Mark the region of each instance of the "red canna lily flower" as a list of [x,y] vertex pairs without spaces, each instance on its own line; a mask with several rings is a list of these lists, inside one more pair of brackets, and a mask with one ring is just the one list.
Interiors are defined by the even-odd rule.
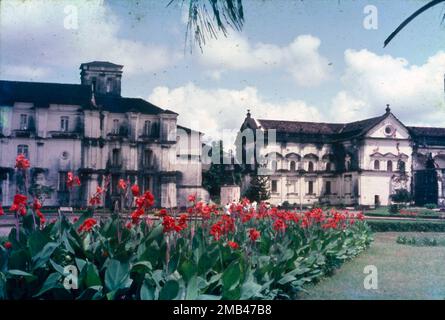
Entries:
[[220,223],[216,223],[211,227],[210,232],[210,236],[211,234],[214,238],[214,240],[219,241],[220,238],[222,234],[222,228]]
[[136,184],[134,184],[131,188],[132,193],[134,197],[136,197],[140,195],[140,189],[138,185]]
[[87,218],[79,228],[78,231],[81,232],[85,231],[87,232],[91,231],[93,227],[97,224],[97,222],[96,220],[92,218]]
[[12,245],[13,246],[11,242],[7,241],[9,242],[5,242],[3,246],[5,247],[3,248],[10,250],[8,249],[12,249]]
[[163,208],[159,211],[159,215],[162,216],[166,216],[167,214],[167,210],[164,208]]
[[281,219],[277,219],[274,223],[273,225],[273,229],[276,231],[283,231],[283,232],[285,231],[287,227],[286,223],[282,220]]
[[251,213],[247,213],[243,215],[242,218],[242,222],[245,223],[251,220],[253,216],[253,214]]
[[188,218],[187,214],[181,214],[179,218],[179,226],[180,226],[182,230],[187,228],[187,222]]
[[37,216],[39,217],[40,223],[42,225],[44,225],[46,221],[46,219],[44,215],[43,215],[39,209],[38,209],[35,211]]
[[196,200],[196,195],[194,194],[192,194],[188,196],[188,201],[191,202],[195,202]]
[[178,231],[176,228],[175,219],[170,216],[167,215],[163,217],[163,221],[162,224],[164,228],[163,227],[163,232],[166,233],[173,231]]
[[94,206],[96,205],[100,205],[101,203],[101,196],[104,191],[104,189],[98,186],[96,190],[96,193],[91,197],[89,201],[90,205]]
[[126,191],[127,185],[127,184],[124,179],[120,179],[118,183],[118,188],[124,191],[125,189]]
[[27,196],[21,194],[17,194],[14,196],[13,203],[13,204],[20,205],[25,205],[27,200]]
[[10,212],[11,211],[18,213],[23,216],[27,215],[26,214],[26,204],[27,198],[25,195],[19,194],[17,194],[14,196],[13,203],[10,208]]
[[33,207],[34,210],[38,210],[42,208],[42,204],[40,202],[38,198],[34,198]]
[[30,163],[28,159],[26,159],[26,158],[23,154],[19,154],[16,158],[16,168],[23,170],[28,169],[30,167]]
[[228,241],[227,244],[233,249],[239,249],[239,247],[238,243],[232,241]]
[[206,205],[202,205],[200,209],[201,213],[203,219],[210,219],[211,208],[210,207]]
[[70,189],[74,187],[74,185],[80,186],[81,184],[80,180],[78,176],[73,176],[75,175],[71,172],[68,172],[67,175],[67,187]]
[[143,209],[141,208],[139,208],[132,212],[131,217],[133,225],[138,223],[141,216],[145,213]]
[[136,199],[136,204],[137,208],[142,208],[147,209],[154,205],[154,196],[150,193],[152,192],[148,191],[144,193],[145,194],[137,198]]
[[4,209],[3,209],[0,201],[0,216],[4,215]]
[[130,230],[132,229],[132,221],[131,223],[130,221],[126,223],[126,228]]
[[249,232],[249,236],[252,241],[256,241],[260,236],[260,232],[258,230],[254,229],[250,229]]

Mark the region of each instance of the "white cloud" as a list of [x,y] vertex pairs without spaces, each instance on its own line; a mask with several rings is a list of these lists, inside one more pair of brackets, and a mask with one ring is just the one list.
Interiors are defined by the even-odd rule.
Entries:
[[338,122],[348,122],[363,119],[362,111],[366,108],[366,103],[362,100],[356,98],[352,96],[346,91],[340,91],[333,98],[331,103],[332,107],[331,109],[332,119]]
[[[1,64],[22,65],[25,60],[29,66],[41,66],[59,68],[63,66],[80,65],[80,63],[95,60],[107,60],[124,65],[126,74],[142,73],[162,69],[179,59],[180,55],[170,53],[166,48],[153,44],[128,39],[120,36],[121,26],[121,21],[99,0],[73,2],[69,1],[0,1],[1,17],[0,23],[1,33],[1,43],[0,50]],[[74,19],[77,14],[77,29],[67,29],[63,26],[67,18]],[[69,6],[70,10],[66,12],[63,10]],[[147,29],[147,33],[156,31]],[[18,70],[17,76],[21,76],[20,70]]]
[[252,44],[245,38],[236,33],[232,33],[227,37],[220,37],[207,43],[199,60],[205,67],[228,70],[260,70],[278,68],[284,70],[290,74],[298,85],[306,87],[318,85],[329,78],[330,71],[329,69],[328,60],[319,53],[319,49],[321,40],[311,35],[301,35],[295,38],[289,45],[281,47],[273,44],[260,43]]
[[18,77],[32,81],[41,80],[48,76],[52,72],[49,68],[29,66],[25,65],[0,65],[0,74],[5,78],[9,78],[13,79],[14,77]]
[[223,130],[238,130],[243,122],[246,115],[246,110],[250,109],[253,117],[258,118],[309,121],[315,121],[319,120],[321,116],[315,107],[307,105],[304,101],[298,100],[290,100],[283,103],[274,103],[269,101],[260,95],[255,87],[246,87],[240,90],[218,89],[211,89],[207,90],[190,83],[184,86],[172,89],[165,87],[159,87],[155,88],[147,100],[161,107],[170,109],[179,113],[178,123],[182,124],[201,131],[205,133],[207,137],[220,138]]
[[422,65],[411,64],[406,59],[393,57],[389,55],[378,55],[365,49],[360,51],[352,50],[345,50],[345,57],[346,67],[342,78],[343,90],[332,99],[332,113],[337,119],[356,120],[371,116],[382,114],[387,103],[391,104],[391,108],[394,114],[407,124],[445,125],[444,83],[445,61],[445,52],[439,52],[432,56]]
[[445,69],[445,53],[439,52],[420,65],[410,64],[407,60],[386,55],[380,55],[364,50],[356,51],[348,49],[345,53],[345,69],[341,78],[341,88],[327,103],[329,111],[309,104],[305,101],[296,99],[283,102],[275,102],[263,97],[255,87],[247,87],[237,90],[219,89],[205,89],[190,83],[177,88],[159,87],[155,88],[149,97],[150,101],[162,107],[172,109],[179,113],[179,123],[203,131],[208,136],[219,138],[223,129],[239,129],[247,109],[251,109],[252,117],[259,118],[307,121],[325,121],[346,122],[359,120],[383,114],[387,103],[391,104],[393,113],[408,125],[438,125],[445,126],[444,89],[443,73]]

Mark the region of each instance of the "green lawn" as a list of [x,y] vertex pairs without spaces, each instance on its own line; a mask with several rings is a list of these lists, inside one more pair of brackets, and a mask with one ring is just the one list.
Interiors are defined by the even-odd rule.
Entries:
[[[331,277],[326,278],[316,285],[308,288],[308,292],[301,295],[302,299],[391,299],[445,299],[445,247],[415,247],[396,243],[397,236],[401,233],[375,233],[375,240],[369,249],[357,258],[347,262]],[[363,283],[366,274],[362,272],[366,265],[376,265],[378,272],[378,290],[365,290]],[[420,233],[402,233],[407,236],[438,236],[438,234]]]

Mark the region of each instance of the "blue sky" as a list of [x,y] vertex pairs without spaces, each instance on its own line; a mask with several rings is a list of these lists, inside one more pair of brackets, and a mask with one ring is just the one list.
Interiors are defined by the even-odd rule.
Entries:
[[[445,38],[445,31],[440,22],[445,8],[440,5],[419,17],[392,41],[388,47],[383,48],[383,41],[400,22],[426,2],[415,0],[367,1],[335,0],[325,1],[273,0],[244,0],[246,21],[242,33],[231,32],[228,38],[221,37],[204,47],[203,54],[196,47],[192,54],[184,49],[185,9],[177,5],[166,8],[167,1],[25,1],[7,0],[0,3],[0,79],[77,83],[79,79],[78,70],[80,63],[92,60],[107,60],[124,65],[123,95],[143,97],[161,106],[179,112],[179,123],[200,129],[214,137],[221,135],[221,130],[239,128],[248,107],[256,117],[296,120],[346,122],[383,113],[385,104],[390,103],[395,114],[407,124],[445,126],[443,79],[445,71],[445,55],[442,51]],[[378,27],[375,31],[363,28],[364,9],[368,4],[377,7]],[[63,24],[75,6],[78,28],[66,29]]]

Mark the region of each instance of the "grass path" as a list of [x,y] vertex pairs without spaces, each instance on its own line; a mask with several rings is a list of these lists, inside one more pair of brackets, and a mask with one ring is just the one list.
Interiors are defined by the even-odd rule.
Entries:
[[[337,299],[373,299],[377,300],[392,299],[445,299],[445,247],[419,247],[397,244],[396,239],[400,233],[390,232],[386,233],[375,233],[374,241],[369,249],[361,255],[353,260],[347,262],[331,277],[326,278],[314,286],[307,288],[308,292],[301,295],[301,299],[324,299],[328,300]],[[377,267],[378,273],[378,290],[365,290],[363,283],[366,275],[363,271],[366,265],[373,265]],[[414,235],[431,236],[432,234],[424,233],[403,233],[403,235],[410,236]],[[434,236],[439,236],[436,232]],[[442,232],[441,237],[445,237]]]

